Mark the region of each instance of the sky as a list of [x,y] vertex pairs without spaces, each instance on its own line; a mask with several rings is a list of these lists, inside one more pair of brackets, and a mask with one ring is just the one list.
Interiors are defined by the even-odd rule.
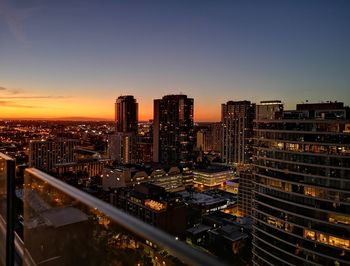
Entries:
[[153,115],[153,100],[168,94],[183,93],[194,99],[195,121],[219,121],[221,104],[230,100],[250,100],[254,102],[276,99],[283,100],[286,109],[292,109],[296,104],[307,100],[315,102],[331,100],[344,101],[346,105],[350,105],[350,1],[332,0],[249,1],[219,0],[142,0],[138,1],[130,0],[0,0],[0,118],[79,118],[84,117],[114,119],[114,101],[119,95],[133,94],[139,103],[139,120],[151,119]]

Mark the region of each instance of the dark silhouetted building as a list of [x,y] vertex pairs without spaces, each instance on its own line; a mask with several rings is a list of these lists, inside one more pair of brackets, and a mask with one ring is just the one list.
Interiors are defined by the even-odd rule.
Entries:
[[108,142],[109,142],[108,149],[109,154],[110,158],[118,163],[124,164],[135,163],[137,160],[136,152],[137,148],[138,124],[138,104],[133,96],[128,95],[126,96],[121,96],[116,100],[115,107],[116,133],[110,136]]
[[154,124],[153,128],[154,132],[153,145],[153,161],[165,164],[184,163],[191,162],[193,159],[194,132],[193,123],[193,106],[194,100],[184,95],[168,95],[160,99],[154,100]]
[[137,142],[136,146],[137,146],[136,150],[137,163],[146,163],[153,162],[153,122],[151,119],[151,121],[139,123],[138,134]]
[[215,123],[211,123],[210,126],[210,137],[209,144],[210,142],[211,151],[222,153],[222,135],[223,126],[221,122],[217,122]]
[[211,138],[210,133],[210,131],[206,129],[202,129],[198,131],[196,135],[196,148],[201,151],[205,152],[209,152],[211,150],[210,143]]
[[252,154],[253,150],[252,146],[253,142],[253,122],[255,115],[255,104],[253,104],[249,101],[230,101],[222,105],[221,121],[223,124],[222,155],[223,161],[227,164],[243,164],[250,163],[252,159]]
[[133,188],[120,188],[111,194],[111,204],[150,224],[171,234],[183,238],[185,237],[187,222],[187,207],[180,199],[180,197],[166,192],[164,188],[151,184],[146,183],[144,184],[140,184]]
[[119,96],[115,104],[115,111],[116,131],[119,132],[133,132],[137,135],[138,127],[138,104],[135,99],[134,96],[128,95],[126,96]]
[[250,169],[246,169],[239,172],[239,179],[238,200],[238,216],[244,217],[249,216],[251,216],[252,209],[253,191],[253,171]]

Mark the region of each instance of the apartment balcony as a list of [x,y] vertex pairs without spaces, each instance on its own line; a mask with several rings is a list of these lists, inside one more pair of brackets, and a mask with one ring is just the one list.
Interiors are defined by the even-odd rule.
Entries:
[[[216,258],[195,249],[160,230],[139,220],[108,204],[51,176],[33,168],[26,169],[23,188],[15,188],[15,161],[0,152],[0,265],[152,265],[223,265]],[[23,199],[23,217],[18,212],[18,199]]]

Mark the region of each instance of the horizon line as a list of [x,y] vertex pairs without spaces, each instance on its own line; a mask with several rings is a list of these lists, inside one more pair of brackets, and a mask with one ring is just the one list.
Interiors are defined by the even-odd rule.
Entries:
[[[116,122],[112,119],[96,118],[88,117],[84,117],[78,118],[80,117],[74,118],[65,117],[62,117],[58,118],[0,118],[0,121],[58,121],[87,122],[87,121],[92,122]],[[196,123],[214,123],[221,122],[217,120],[213,121],[207,120],[203,120],[197,121],[199,120],[193,122]],[[147,119],[149,120],[142,119],[144,120],[140,120],[137,122],[151,122],[149,121],[154,119]]]

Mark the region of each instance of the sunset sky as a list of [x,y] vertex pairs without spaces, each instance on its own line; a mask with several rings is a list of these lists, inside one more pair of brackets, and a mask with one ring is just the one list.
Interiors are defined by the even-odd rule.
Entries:
[[304,101],[338,100],[350,105],[350,1],[333,0],[284,1],[172,0],[139,0],[94,0],[0,0],[0,118],[50,118],[85,117],[114,119],[114,99],[123,94],[133,94],[139,103],[139,119],[143,120],[153,118],[153,99],[169,94],[183,93],[195,99],[195,121],[217,121],[220,116],[220,104],[229,100],[250,100],[255,102],[271,99],[279,99],[286,103],[286,108],[293,108],[295,104]]

